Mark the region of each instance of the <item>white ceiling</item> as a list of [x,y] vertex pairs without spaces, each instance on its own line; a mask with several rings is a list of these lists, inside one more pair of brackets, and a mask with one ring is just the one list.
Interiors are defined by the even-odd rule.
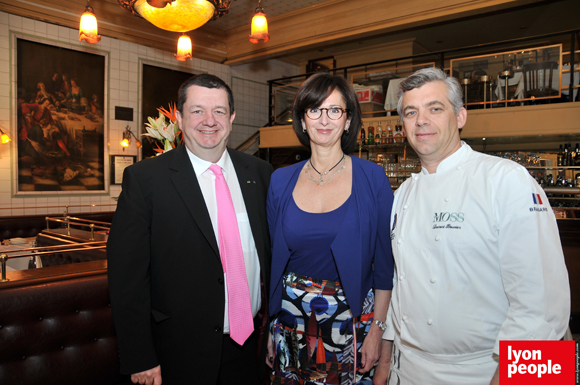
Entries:
[[[230,7],[228,14],[208,23],[209,26],[217,28],[221,30],[228,30],[244,26],[249,26],[258,4],[258,0],[234,0]],[[315,5],[315,4],[324,2],[327,0],[261,0],[260,5],[263,8],[267,18],[269,18],[306,7]]]

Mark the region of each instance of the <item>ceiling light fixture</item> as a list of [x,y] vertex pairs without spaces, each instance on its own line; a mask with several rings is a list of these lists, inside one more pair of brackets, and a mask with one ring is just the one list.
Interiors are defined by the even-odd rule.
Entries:
[[87,5],[85,11],[82,15],[80,20],[79,33],[79,41],[85,40],[87,42],[92,44],[97,43],[101,40],[101,36],[98,33],[98,29],[97,20],[93,9],[90,5],[89,0],[87,0]]
[[175,55],[176,59],[180,61],[185,61],[189,58],[191,61],[192,57],[192,42],[189,36],[182,34],[178,40],[177,51]]
[[121,7],[130,11],[135,15],[148,21],[157,27],[166,30],[176,32],[187,32],[200,27],[210,20],[214,20],[228,13],[230,5],[234,0],[225,1],[223,0],[118,0]]
[[251,28],[251,33],[249,37],[250,42],[257,43],[261,41],[268,42],[270,38],[268,31],[268,25],[267,21],[266,16],[262,7],[260,6],[261,0],[258,0],[258,6],[252,19]]

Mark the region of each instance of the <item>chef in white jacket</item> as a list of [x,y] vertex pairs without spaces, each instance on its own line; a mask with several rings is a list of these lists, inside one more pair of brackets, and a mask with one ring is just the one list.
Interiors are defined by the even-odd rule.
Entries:
[[383,339],[394,340],[389,372],[389,352],[385,351],[375,377],[375,384],[383,383],[389,374],[389,384],[498,384],[499,340],[559,340],[566,333],[570,312],[570,296],[569,283],[555,217],[544,192],[523,167],[511,161],[473,151],[470,146],[460,140],[459,130],[465,125],[467,117],[459,82],[435,67],[418,71],[400,85],[398,111],[403,120],[408,141],[421,159],[422,171],[413,175],[396,191],[391,218],[391,239],[396,268],[392,296]]

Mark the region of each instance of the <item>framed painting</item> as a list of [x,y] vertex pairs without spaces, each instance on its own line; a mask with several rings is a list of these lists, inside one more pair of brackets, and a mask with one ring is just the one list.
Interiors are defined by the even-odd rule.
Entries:
[[105,151],[106,135],[105,124],[106,54],[79,51],[54,45],[45,44],[16,37],[16,64],[16,84],[15,97],[17,137],[15,166],[17,174],[16,195],[27,195],[52,193],[59,194],[107,192],[108,174],[105,169]]
[[[148,117],[156,118],[159,114],[157,109],[161,107],[168,109],[169,104],[177,104],[178,98],[178,91],[182,83],[191,78],[194,74],[173,69],[160,67],[143,62],[142,69],[142,98],[141,119],[142,123],[141,132],[145,134],[145,123],[148,123]],[[157,155],[153,148],[161,147],[157,140],[150,137],[146,136],[142,138],[142,157],[145,158]]]

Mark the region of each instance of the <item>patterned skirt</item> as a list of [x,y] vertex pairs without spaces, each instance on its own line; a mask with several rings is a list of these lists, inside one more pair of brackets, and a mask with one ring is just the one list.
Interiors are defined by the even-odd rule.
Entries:
[[340,282],[320,280],[291,273],[287,273],[284,278],[284,285],[281,311],[272,322],[272,337],[276,352],[271,379],[272,385],[307,385],[330,384],[335,385],[372,384],[372,370],[363,375],[355,371],[360,367],[361,354],[360,349],[372,323],[374,306],[374,292],[370,290],[364,302],[361,316],[353,318]]

